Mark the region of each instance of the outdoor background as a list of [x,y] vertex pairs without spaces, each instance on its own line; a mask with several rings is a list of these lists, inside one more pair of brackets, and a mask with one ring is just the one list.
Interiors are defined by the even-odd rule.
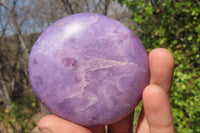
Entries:
[[[36,126],[39,119],[48,112],[36,98],[32,91],[28,77],[28,71],[27,67],[29,54],[32,47],[37,38],[47,27],[60,18],[76,13],[83,12],[92,12],[107,15],[120,21],[129,27],[139,36],[146,48],[147,52],[155,48],[161,47],[169,49],[173,54],[175,58],[175,67],[174,78],[170,97],[176,132],[183,133],[200,133],[200,0],[0,0],[0,133],[36,133]],[[136,109],[136,115],[138,117],[142,102]]]

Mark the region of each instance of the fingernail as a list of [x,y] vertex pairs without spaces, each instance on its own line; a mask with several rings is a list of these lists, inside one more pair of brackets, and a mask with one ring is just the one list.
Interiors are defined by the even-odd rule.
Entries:
[[41,133],[51,133],[45,128],[43,129],[39,129]]

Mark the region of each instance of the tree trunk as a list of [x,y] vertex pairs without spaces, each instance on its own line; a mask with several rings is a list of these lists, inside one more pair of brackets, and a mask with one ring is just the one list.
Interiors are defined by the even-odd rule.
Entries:
[[105,0],[104,9],[104,13],[103,14],[107,16],[108,12],[108,8],[109,6],[110,0]]
[[1,72],[0,74],[0,96],[1,96],[6,107],[6,109],[11,110],[11,103],[10,98],[7,87],[4,80],[3,79]]

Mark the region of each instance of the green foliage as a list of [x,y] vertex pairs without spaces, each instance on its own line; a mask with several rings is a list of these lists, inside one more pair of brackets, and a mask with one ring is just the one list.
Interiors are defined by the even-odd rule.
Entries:
[[36,125],[37,124],[33,121],[32,117],[38,104],[36,98],[28,95],[24,95],[24,96],[17,100],[18,101],[12,102],[11,110],[6,109],[3,107],[0,108],[0,121],[3,122],[4,125],[3,125],[7,130],[11,129],[16,133],[30,133],[30,132]]
[[162,47],[169,49],[173,54],[175,59],[175,63],[174,82],[172,87],[171,98],[171,102],[176,132],[200,132],[200,66],[200,8],[199,10],[200,4],[198,0],[167,0],[157,1],[135,0],[133,1],[119,0],[120,3],[125,4],[129,9],[133,11],[132,21],[137,25],[131,29],[140,37],[148,51],[155,48]]

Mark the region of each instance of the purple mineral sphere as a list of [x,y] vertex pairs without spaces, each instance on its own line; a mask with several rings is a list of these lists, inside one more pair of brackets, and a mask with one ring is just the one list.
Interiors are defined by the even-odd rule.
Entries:
[[57,21],[50,26],[43,32],[34,45],[31,52],[29,60],[29,72],[31,84],[35,94],[46,107],[54,114],[68,120],[81,125],[86,126],[103,125],[115,122],[128,115],[136,106],[141,98],[144,87],[149,83],[149,67],[147,54],[143,45],[138,37],[127,27],[118,21],[102,15],[90,13],[79,13],[61,19]]

